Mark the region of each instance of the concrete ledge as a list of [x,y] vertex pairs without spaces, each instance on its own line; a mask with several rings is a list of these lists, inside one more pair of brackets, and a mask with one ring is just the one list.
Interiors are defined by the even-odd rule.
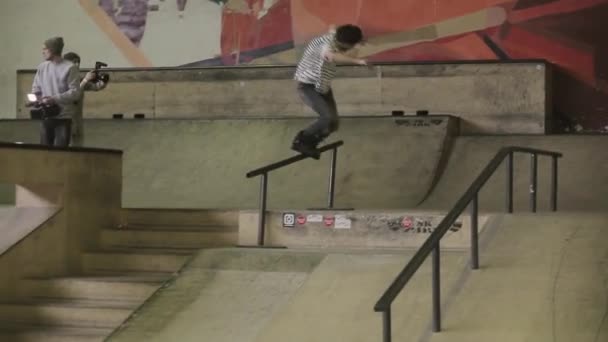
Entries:
[[[357,249],[380,248],[418,248],[423,244],[443,218],[445,213],[433,211],[331,211],[290,210],[284,211],[272,211],[267,213],[265,235],[265,245],[272,246],[282,246],[304,248],[344,248]],[[462,215],[441,241],[442,248],[455,249],[462,249],[470,246],[470,215]],[[239,245],[257,245],[259,212],[255,211],[241,211],[239,218]],[[491,216],[481,214],[479,218],[480,233]]]
[[[546,62],[533,60],[514,63],[499,62],[379,64],[369,68],[360,66],[340,66],[333,86],[339,110],[342,115],[387,115],[393,110],[403,110],[410,113],[423,109],[435,114],[452,114],[463,119],[463,134],[543,134],[549,132],[551,107],[551,68]],[[85,103],[85,118],[111,118],[114,113],[122,113],[128,118],[137,113],[144,113],[149,118],[204,118],[222,116],[292,117],[317,115],[304,106],[297,93],[293,79],[294,66],[244,66],[246,67],[115,69],[110,70],[111,83],[105,91],[87,93]],[[34,73],[31,69],[18,72],[17,118],[29,118],[29,110],[24,107],[26,93],[30,91]]]
[[[121,150],[97,148],[71,147],[63,147],[49,146],[37,144],[30,143],[12,142],[6,142],[0,141],[0,148],[15,148],[27,150],[51,151],[74,152],[102,153],[122,154]],[[2,123],[1,119],[0,123]]]

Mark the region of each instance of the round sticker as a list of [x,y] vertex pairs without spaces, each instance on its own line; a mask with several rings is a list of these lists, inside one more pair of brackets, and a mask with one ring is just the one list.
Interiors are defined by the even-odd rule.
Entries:
[[333,225],[334,221],[334,217],[332,216],[325,216],[324,219],[324,224],[329,227]]
[[302,215],[298,215],[297,219],[297,223],[300,225],[302,225],[306,223],[306,216]]
[[404,217],[402,220],[401,224],[403,228],[404,228],[407,230],[411,229],[413,225],[413,221],[411,217]]

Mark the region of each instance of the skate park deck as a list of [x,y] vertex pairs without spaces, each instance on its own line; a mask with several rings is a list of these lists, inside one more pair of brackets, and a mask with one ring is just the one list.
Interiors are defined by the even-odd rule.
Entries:
[[[466,342],[485,341],[514,342],[555,340],[590,342],[603,341],[608,335],[608,323],[605,319],[608,296],[608,249],[606,245],[608,216],[604,214],[546,213],[545,214],[497,215],[481,235],[480,253],[481,269],[474,271],[469,270],[466,250],[442,252],[442,304],[444,315],[444,331],[430,334],[430,265],[426,262],[393,304],[393,341],[437,341]],[[334,249],[296,250],[233,249],[203,250],[181,271],[180,276],[150,299],[125,325],[111,336],[107,341],[199,341],[202,335],[214,341],[268,342],[281,341],[379,341],[381,337],[381,315],[372,310],[374,302],[415,251],[411,249],[358,251]]]

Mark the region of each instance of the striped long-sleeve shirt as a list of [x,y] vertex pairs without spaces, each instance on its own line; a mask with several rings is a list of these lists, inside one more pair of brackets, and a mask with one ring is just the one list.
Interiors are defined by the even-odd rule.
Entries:
[[332,52],[337,52],[335,41],[335,33],[331,33],[317,37],[310,41],[305,49],[302,57],[297,66],[294,79],[300,82],[315,85],[315,89],[322,94],[328,93],[331,88],[331,81],[335,75],[336,67],[335,62],[326,61],[322,55],[323,50],[326,46]]

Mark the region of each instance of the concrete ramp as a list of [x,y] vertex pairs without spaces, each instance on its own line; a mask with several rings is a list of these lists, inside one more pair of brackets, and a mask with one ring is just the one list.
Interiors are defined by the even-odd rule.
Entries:
[[107,341],[199,341],[203,340],[216,341],[253,341],[255,337],[274,315],[279,308],[287,303],[297,292],[313,269],[320,263],[324,256],[320,253],[304,253],[281,251],[271,251],[236,249],[216,249],[202,252],[181,271],[180,275],[148,301],[124,326],[110,337]]
[[[381,338],[381,315],[373,311],[373,305],[395,276],[413,255],[413,251],[391,252],[336,252],[280,250],[226,249],[204,251],[188,265],[174,282],[160,291],[141,308],[139,312],[107,341],[113,342],[122,341],[178,341],[182,342],[207,341],[221,342],[338,341],[360,342],[377,341]],[[426,263],[394,304],[396,341],[412,341],[422,336],[429,327],[431,302],[430,279],[430,264]],[[444,264],[442,290],[447,294],[454,286],[466,262],[466,254],[457,252],[445,252],[443,258]]]
[[591,342],[608,341],[608,228],[608,215],[600,214],[563,213],[559,214],[507,216],[502,224],[493,232],[486,231],[486,238],[490,238],[480,249],[480,270],[471,272],[469,277],[460,293],[444,314],[444,331],[433,335],[424,341],[437,342],[495,342],[562,341]]
[[[430,333],[431,301],[430,259],[423,266],[392,305],[394,341],[413,342],[496,342],[562,341],[599,342],[608,339],[608,246],[607,215],[583,215],[579,213],[506,216],[494,220],[481,236],[480,254],[481,268],[475,271],[468,269],[468,252],[442,251],[442,280],[443,332]],[[333,341],[364,342],[381,340],[381,315],[373,311],[373,304],[413,255],[415,250],[388,251],[245,249],[217,249],[203,251],[185,267],[176,279],[158,292],[107,341],[211,341],[224,342]]]
[[[124,207],[153,208],[254,208],[258,205],[259,180],[244,178],[247,171],[295,155],[290,149],[291,142],[296,133],[312,122],[313,118],[269,119],[250,119],[185,120],[86,120],[85,125],[85,146],[124,149],[123,193],[122,202]],[[414,206],[423,200],[433,183],[453,137],[457,132],[458,119],[448,116],[409,117],[342,117],[340,130],[327,141],[345,140],[345,145],[340,149],[337,162],[336,205],[360,208],[402,208]],[[269,178],[269,204],[271,208],[297,208],[318,207],[326,204],[330,153],[326,153],[320,161],[306,160],[272,173]],[[0,126],[0,140],[34,142],[38,140],[39,122],[5,121]]]
[[[593,212],[608,210],[608,154],[605,150],[608,145],[608,136],[604,135],[565,135],[563,136],[522,136],[500,137],[493,136],[457,137],[454,142],[447,166],[439,182],[428,198],[416,209],[425,210],[450,210],[486,165],[502,147],[511,145],[544,149],[563,153],[563,158],[559,158],[558,187],[558,210]],[[517,212],[529,211],[530,155],[516,154],[514,160],[514,207]],[[480,192],[480,211],[505,211],[505,167],[504,162]],[[545,211],[549,209],[551,158],[540,156],[538,160],[538,211]]]
[[[413,251],[402,255],[376,254],[331,254],[327,256],[292,300],[283,308],[256,338],[255,342],[273,342],[286,341],[303,342],[340,341],[357,342],[380,341],[382,337],[382,315],[372,310],[376,301],[396,275],[413,255]],[[431,313],[430,264],[426,263],[401,295],[394,301],[393,310],[396,319],[393,321],[395,341],[417,341],[429,328]],[[466,261],[465,253],[444,253],[444,266],[442,290],[446,293],[456,283],[461,269]]]

